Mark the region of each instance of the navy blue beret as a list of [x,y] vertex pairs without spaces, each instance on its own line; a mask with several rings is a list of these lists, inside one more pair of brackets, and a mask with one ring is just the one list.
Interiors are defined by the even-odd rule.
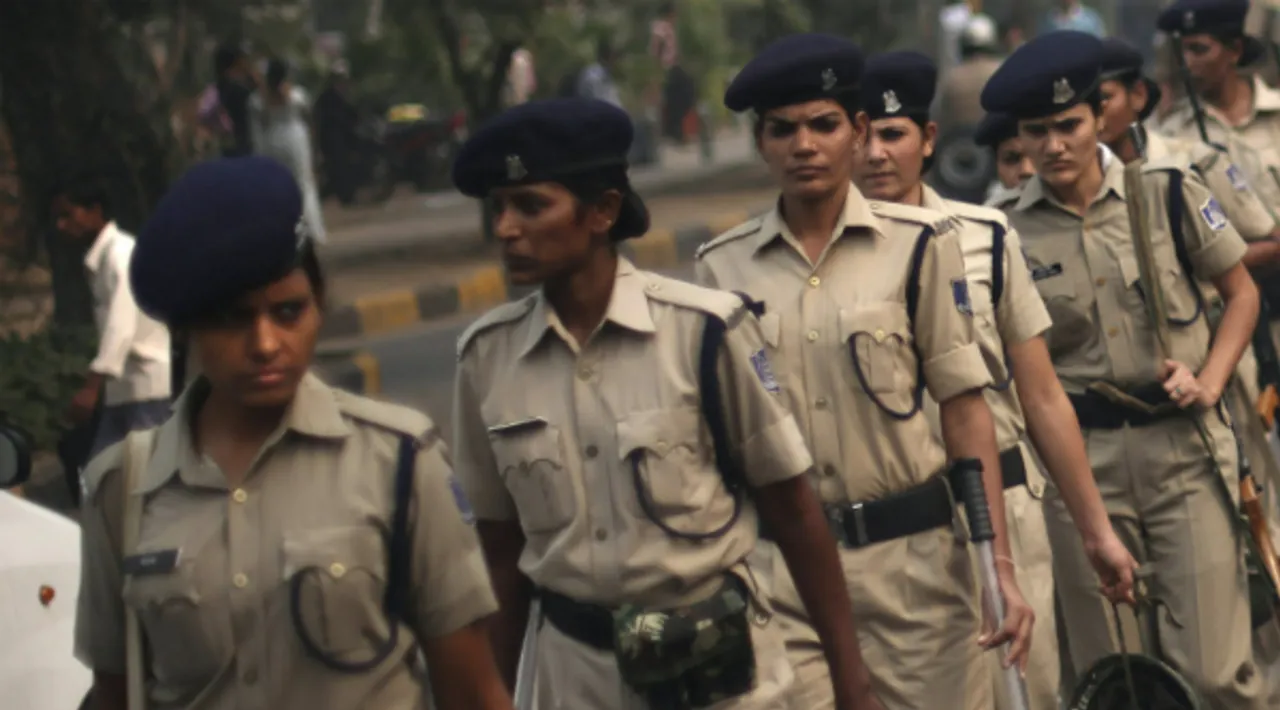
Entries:
[[274,282],[296,268],[308,233],[302,220],[303,202],[300,190],[290,171],[274,159],[256,156],[214,160],[196,165],[179,178],[164,196],[139,234],[130,267],[130,281],[138,306],[150,316],[168,324],[181,323],[222,306],[249,291]]
[[1249,5],[1247,0],[1177,0],[1158,15],[1157,28],[1163,32],[1172,34],[1176,33],[1185,35],[1216,32],[1243,33],[1244,24]]
[[766,46],[737,74],[727,89],[724,98],[724,105],[732,111],[739,112],[752,109],[759,113],[775,108],[822,99],[836,99],[855,94],[863,70],[864,56],[860,48],[850,41],[833,35],[818,33],[806,33],[786,36]]
[[1146,86],[1148,95],[1147,104],[1139,114],[1139,120],[1144,121],[1153,113],[1161,98],[1162,92],[1157,83],[1148,77],[1141,75],[1145,59],[1137,48],[1123,39],[1109,37],[1102,40],[1102,51],[1101,74],[1103,80],[1128,80],[1139,77]]
[[626,170],[633,137],[631,117],[622,109],[603,101],[585,98],[558,98],[528,102],[503,112],[479,128],[461,148],[453,166],[452,180],[460,193],[481,199],[498,187],[545,182],[560,182],[568,178],[610,172],[620,184],[615,187],[624,188],[624,205],[610,235],[619,239],[641,235],[648,231],[649,217],[643,202],[626,183]]
[[1095,92],[1100,81],[1102,45],[1098,38],[1090,34],[1072,30],[1058,30],[1039,35],[1015,50],[1001,65],[983,88],[980,99],[983,110],[1007,113],[1019,119],[1041,118],[1061,112],[1083,101]]
[[1157,20],[1157,26],[1160,31],[1174,35],[1219,34],[1229,37],[1239,36],[1243,43],[1242,54],[1238,64],[1242,66],[1251,64],[1266,53],[1262,41],[1244,34],[1244,26],[1249,7],[1248,0],[1177,0],[1160,14]]
[[1017,120],[1008,114],[998,113],[987,113],[980,122],[974,134],[974,140],[976,144],[994,149],[998,148],[1001,143],[1018,135],[1018,129]]
[[927,117],[935,95],[938,71],[933,61],[924,54],[914,51],[897,51],[874,55],[868,60],[862,76],[860,91],[860,107],[867,112],[872,120],[903,116]]

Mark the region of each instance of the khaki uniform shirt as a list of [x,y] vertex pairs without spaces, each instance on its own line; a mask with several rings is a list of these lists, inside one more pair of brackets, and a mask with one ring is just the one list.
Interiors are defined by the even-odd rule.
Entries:
[[[423,414],[333,390],[309,374],[278,430],[266,443],[240,489],[228,490],[223,472],[193,447],[192,417],[206,382],[201,380],[180,398],[176,415],[157,430],[154,451],[132,494],[145,496],[137,552],[178,550],[177,563],[171,571],[135,576],[121,575],[120,532],[123,443],[106,450],[85,473],[91,487],[83,517],[83,564],[76,633],[77,655],[97,672],[125,673],[124,604],[138,612],[150,654],[151,709],[196,707],[213,710],[345,710],[358,707],[424,709],[424,686],[409,667],[415,641],[445,636],[498,610],[469,512],[433,423]],[[356,662],[372,658],[375,640],[389,637],[383,602],[387,573],[387,543],[394,507],[393,484],[401,435],[419,441],[409,525],[412,543],[407,615],[395,654],[367,673],[346,675],[331,670],[307,654],[291,620],[290,579],[301,569],[314,568],[304,589],[302,615],[312,636],[341,660]]]
[[[1081,393],[1094,381],[1109,381],[1125,388],[1156,382],[1158,365],[1155,334],[1145,309],[1126,207],[1123,163],[1103,148],[1104,179],[1101,189],[1083,218],[1067,209],[1051,194],[1038,176],[1029,181],[1009,214],[1011,224],[1019,231],[1032,276],[1054,322],[1046,338],[1055,367],[1067,392]],[[1241,261],[1247,247],[1200,181],[1189,174],[1183,182],[1187,212],[1183,234],[1198,280],[1213,280]],[[1171,319],[1190,319],[1195,313],[1196,299],[1176,258],[1165,209],[1169,177],[1161,170],[1152,168],[1143,176],[1157,266]],[[1204,317],[1187,326],[1170,326],[1172,357],[1196,371],[1202,366],[1209,349],[1209,329]]]
[[1241,169],[1218,151],[1200,141],[1187,138],[1170,138],[1155,132],[1147,132],[1147,160],[1152,163],[1169,160],[1175,160],[1194,171],[1218,200],[1228,219],[1246,241],[1267,240],[1276,227],[1276,221]]
[[[816,487],[825,503],[876,500],[921,485],[944,467],[946,453],[931,437],[926,416],[914,416],[904,421],[888,415],[876,402],[900,412],[911,410],[917,383],[917,351],[923,359],[924,385],[940,403],[993,382],[974,334],[961,251],[953,224],[943,215],[922,208],[869,201],[852,185],[832,240],[816,263],[810,262],[777,208],[724,234],[699,249],[695,266],[701,283],[741,291],[766,305],[761,322],[777,377],[818,464]],[[907,278],[913,251],[921,234],[936,227],[937,234],[927,240],[920,278],[919,304],[914,324],[909,321],[906,306]]]
[[639,270],[622,258],[604,321],[585,343],[576,343],[541,293],[501,306],[482,317],[460,338],[455,417],[457,470],[481,520],[519,521],[527,540],[518,566],[535,584],[584,602],[614,607],[627,603],[662,609],[701,600],[722,583],[725,571],[742,561],[756,544],[758,520],[753,506],[746,501],[740,519],[721,537],[695,544],[669,536],[643,512],[636,488],[641,489],[664,524],[680,533],[707,534],[727,524],[735,506],[714,463],[712,444],[700,409],[698,355],[707,318],[721,318],[728,323],[718,371],[728,432],[749,484],[759,487],[795,478],[813,465],[795,422],[779,402],[759,326],[738,297]]
[[964,61],[947,72],[939,88],[938,109],[934,114],[949,126],[965,126],[976,127],[986,115],[979,100],[982,89],[1001,64],[1001,60],[993,57],[978,56]]
[[[1041,335],[1049,329],[1052,322],[1030,276],[1016,230],[1010,228],[1006,216],[998,210],[945,200],[930,187],[924,186],[923,207],[950,215],[956,220],[974,317],[975,332],[995,381],[1008,387],[985,389],[985,396],[993,417],[999,450],[1004,451],[1013,447],[1023,440],[1026,430],[1025,421],[1005,353],[1007,344],[1019,344]],[[998,305],[993,302],[993,225],[999,225],[1005,232],[1003,253],[998,256],[1003,262],[1003,288]]]
[[1017,202],[1021,194],[1021,187],[1015,188],[1009,188],[1005,187],[1001,184],[997,183],[996,187],[986,201],[985,206],[1004,211]]
[[[1253,80],[1254,98],[1253,111],[1243,124],[1233,127],[1219,111],[1201,101],[1206,129],[1210,139],[1226,148],[1233,162],[1243,170],[1250,184],[1274,216],[1280,208],[1280,93],[1255,76]],[[1194,113],[1189,101],[1184,98],[1159,125],[1158,129],[1162,134],[1198,141],[1200,136]]]

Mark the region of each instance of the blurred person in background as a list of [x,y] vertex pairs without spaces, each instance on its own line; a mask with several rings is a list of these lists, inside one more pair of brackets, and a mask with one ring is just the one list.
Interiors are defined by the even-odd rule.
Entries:
[[[218,113],[224,115],[230,132],[224,136],[223,156],[230,157],[247,155],[252,152],[251,133],[249,123],[249,103],[258,86],[258,80],[247,49],[241,43],[227,42],[217,49],[214,60],[216,77],[215,83]],[[213,110],[211,106],[205,106],[211,114]]]
[[603,38],[597,42],[596,61],[582,70],[577,79],[577,97],[600,100],[617,107],[623,108],[619,90],[612,73],[616,65],[616,54],[609,39]]
[[526,47],[520,47],[513,52],[508,69],[506,81],[504,85],[504,105],[509,107],[523,104],[531,98],[537,87],[537,81],[533,53]]
[[352,163],[352,153],[358,149],[358,138],[359,110],[351,98],[351,83],[349,67],[345,60],[339,60],[332,66],[326,86],[315,102],[314,113],[319,149],[324,163],[329,185],[342,204],[349,205],[355,201],[356,186]]
[[292,84],[289,65],[281,59],[273,58],[267,64],[265,87],[250,100],[250,124],[254,153],[273,158],[288,168],[298,182],[304,201],[304,216],[312,238],[318,243],[325,243],[326,237],[314,170],[309,123],[310,103],[303,89]]
[[976,126],[982,119],[985,113],[982,109],[978,98],[982,88],[1000,65],[1001,49],[995,22],[988,15],[978,14],[971,17],[960,36],[961,63],[947,72],[941,84],[934,113],[940,119],[944,130],[952,126]]
[[1059,0],[1058,8],[1047,13],[1043,19],[1040,29],[1041,34],[1057,30],[1074,30],[1087,33],[1103,39],[1107,34],[1107,28],[1100,14],[1095,10],[1085,5],[1078,0]]
[[99,405],[101,410],[88,458],[92,458],[134,430],[154,427],[167,419],[170,411],[170,337],[166,328],[140,311],[127,279],[136,239],[119,228],[113,219],[105,185],[97,175],[77,174],[58,187],[51,206],[58,230],[66,237],[88,247],[84,262],[93,297],[99,345],[84,385],[71,401],[70,420],[80,426],[90,421]]

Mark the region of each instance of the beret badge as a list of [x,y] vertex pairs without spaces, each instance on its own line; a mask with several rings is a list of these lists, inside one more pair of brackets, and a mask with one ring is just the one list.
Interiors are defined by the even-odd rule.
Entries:
[[890,90],[883,93],[882,97],[884,105],[885,112],[889,114],[896,114],[903,108],[895,92]]
[[506,172],[508,180],[513,182],[521,180],[528,175],[528,173],[519,155],[514,154],[506,156]]
[[1070,102],[1075,96],[1075,92],[1071,86],[1067,78],[1063,77],[1055,81],[1053,85],[1053,103],[1061,105]]

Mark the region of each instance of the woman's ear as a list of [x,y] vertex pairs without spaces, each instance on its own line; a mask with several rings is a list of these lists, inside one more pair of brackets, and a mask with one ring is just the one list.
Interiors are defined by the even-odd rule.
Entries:
[[589,229],[594,234],[607,234],[618,220],[622,203],[622,194],[619,190],[611,189],[603,193],[592,206],[588,213]]
[[933,121],[929,121],[924,127],[923,136],[923,156],[927,158],[933,156],[936,149],[937,138],[939,131],[939,127],[937,123]]

